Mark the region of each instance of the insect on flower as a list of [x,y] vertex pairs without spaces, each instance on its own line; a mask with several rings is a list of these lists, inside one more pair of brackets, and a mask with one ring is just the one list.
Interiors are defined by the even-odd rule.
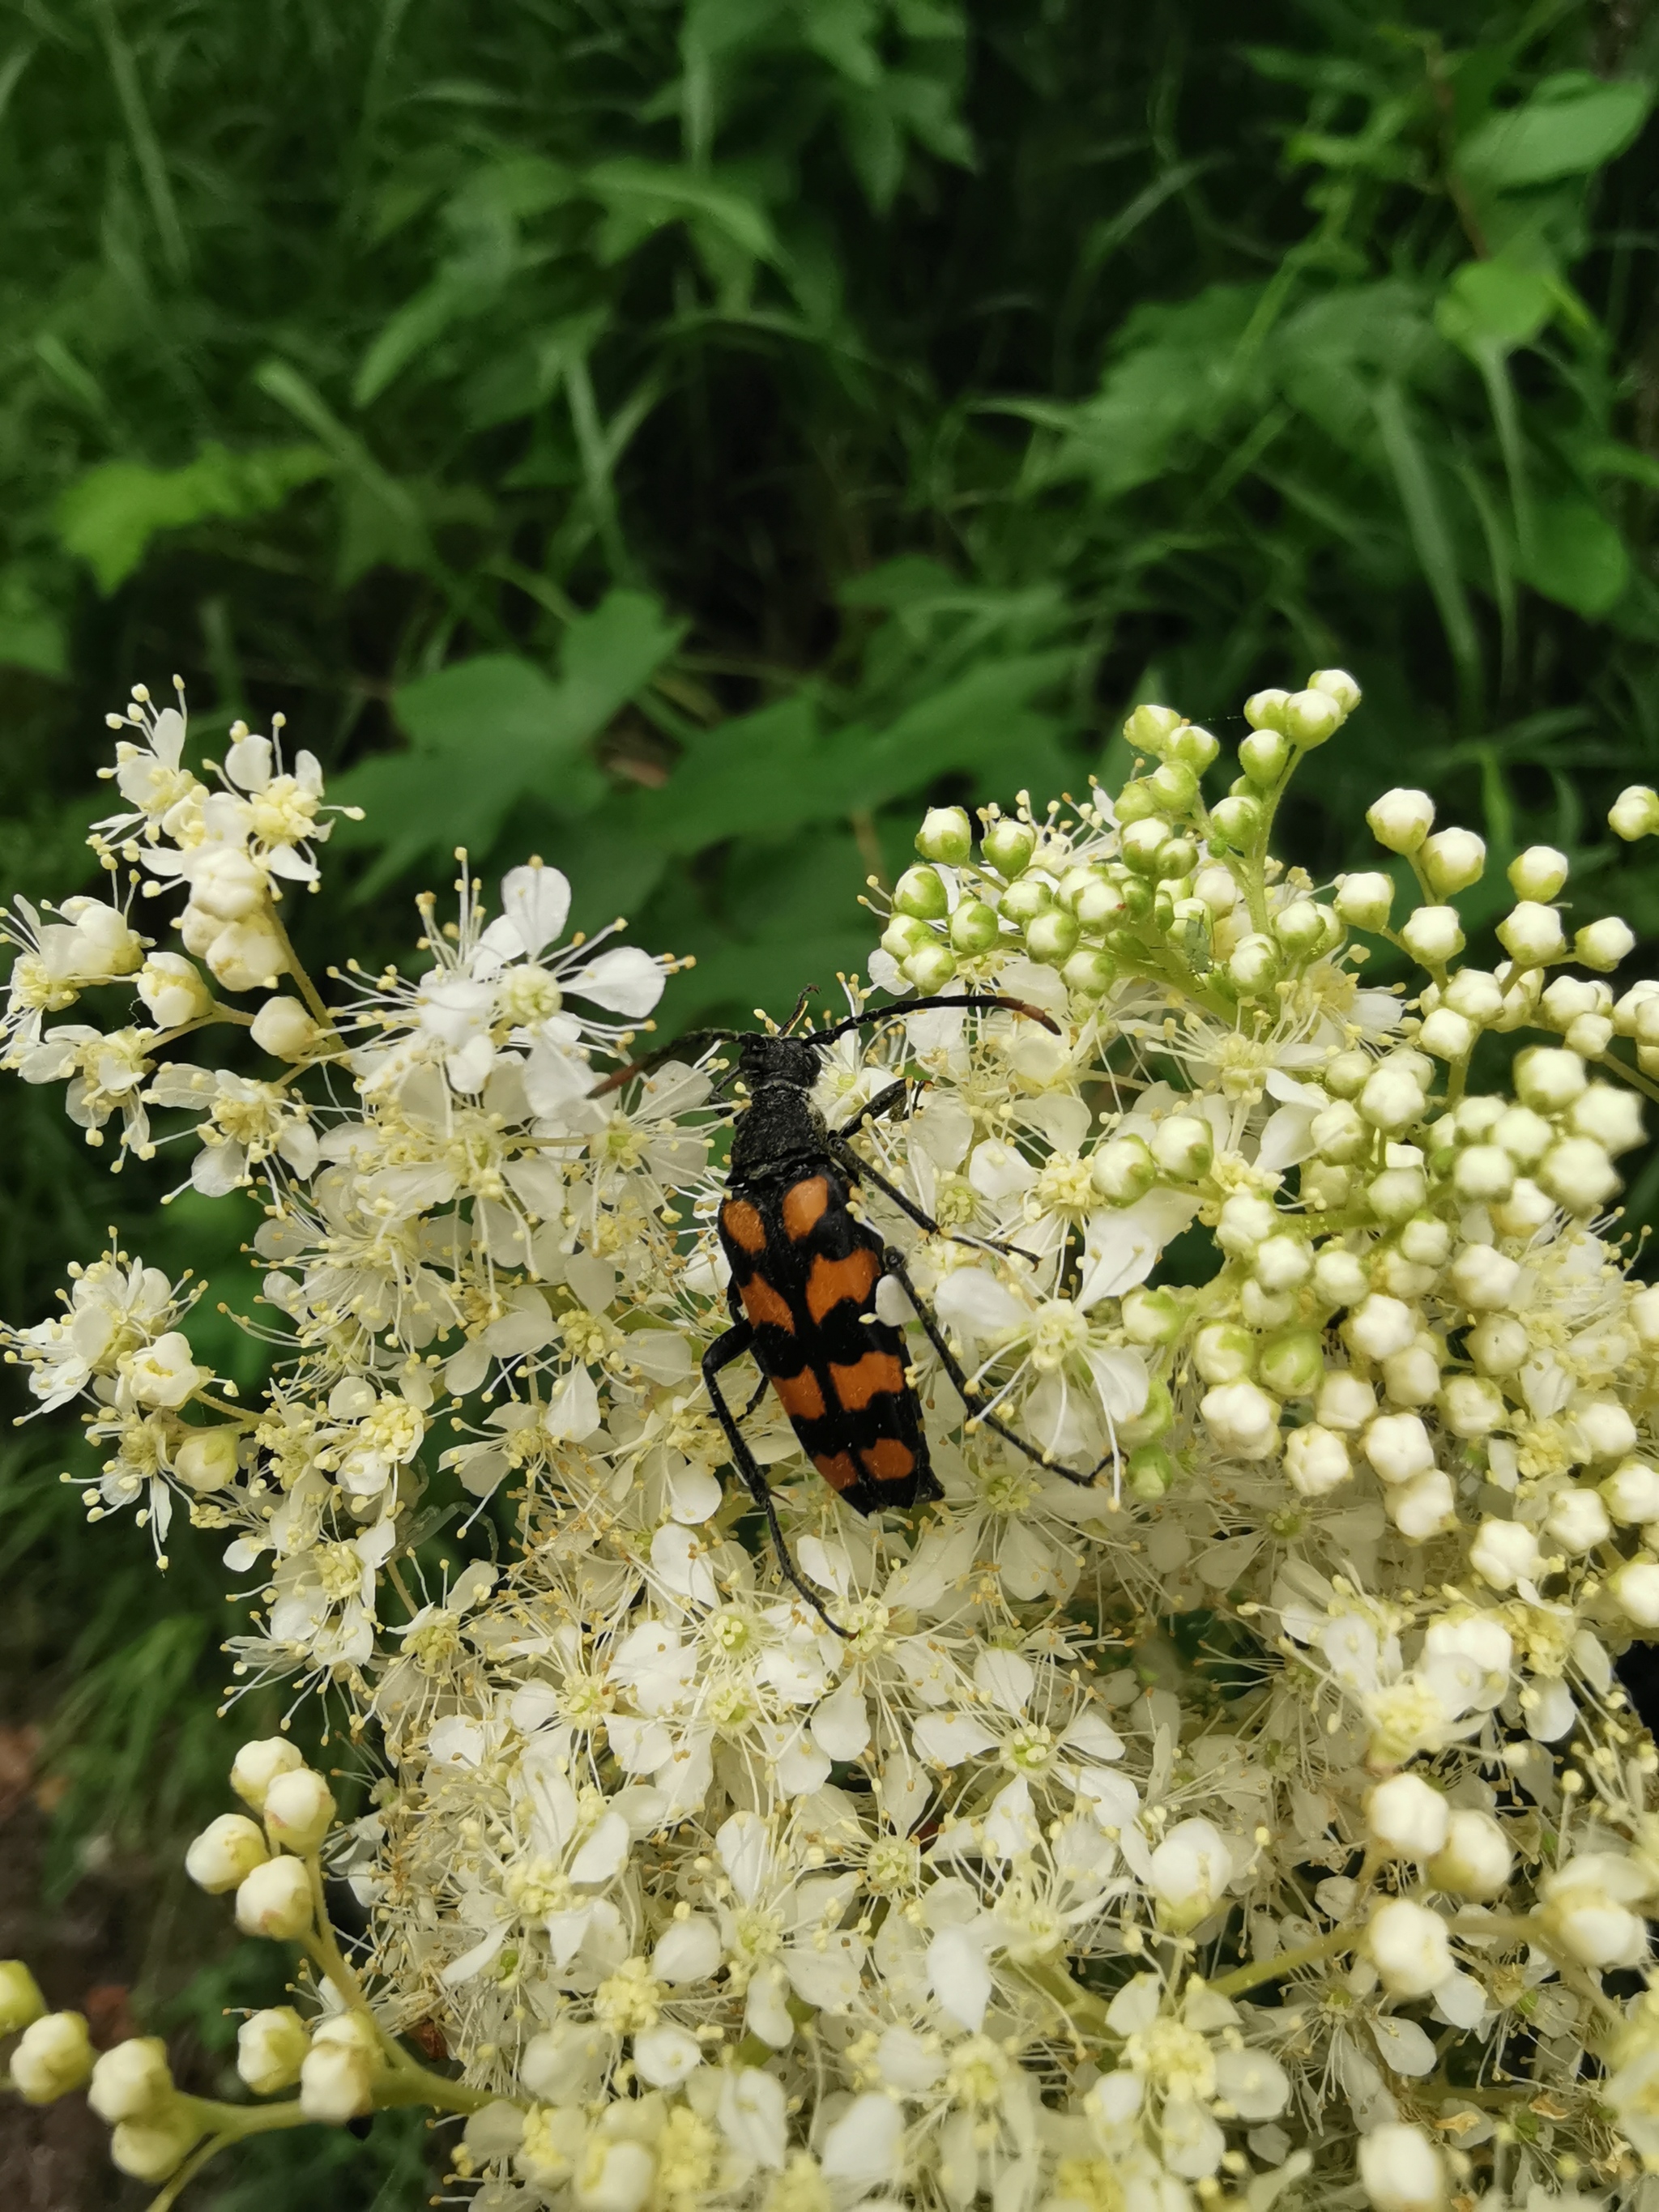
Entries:
[[[679,1056],[735,1042],[747,1101],[734,1126],[726,1188],[718,1212],[718,1234],[732,1271],[728,1293],[732,1324],[703,1355],[702,1373],[738,1474],[767,1519],[783,1572],[832,1628],[821,1601],[804,1584],[787,1551],[766,1480],[740,1429],[769,1382],[817,1473],[859,1513],[905,1508],[940,1497],[901,1331],[877,1316],[876,1291],[884,1275],[902,1285],[940,1363],[974,1418],[1046,1468],[1051,1458],[988,1413],[911,1280],[904,1257],[852,1209],[857,1186],[871,1183],[927,1233],[947,1233],[856,1152],[849,1141],[863,1125],[906,1105],[914,1086],[902,1076],[877,1094],[840,1128],[830,1129],[809,1096],[819,1075],[821,1050],[855,1030],[929,1009],[1010,1011],[1056,1030],[1050,1016],[1019,1000],[993,994],[925,999],[795,1035],[805,994],[783,1033],[697,1031],[671,1048]],[[761,1370],[761,1383],[742,1414],[733,1414],[717,1377],[747,1352]],[[655,1064],[658,1056],[617,1073],[600,1089],[609,1090]],[[1087,1486],[1096,1471],[1070,1478]]]

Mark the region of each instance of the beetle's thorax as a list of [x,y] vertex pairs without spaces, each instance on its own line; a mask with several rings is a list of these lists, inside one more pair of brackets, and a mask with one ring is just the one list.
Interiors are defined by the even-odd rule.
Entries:
[[754,1090],[734,1128],[729,1171],[734,1181],[750,1181],[780,1174],[799,1164],[823,1158],[827,1132],[824,1120],[805,1089],[792,1082],[769,1082]]

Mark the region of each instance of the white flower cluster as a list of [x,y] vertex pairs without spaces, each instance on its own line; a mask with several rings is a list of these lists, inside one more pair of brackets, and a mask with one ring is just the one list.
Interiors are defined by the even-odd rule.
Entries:
[[[1659,1628],[1659,1295],[1631,1278],[1607,1212],[1659,1073],[1659,986],[1603,981],[1632,948],[1622,922],[1564,923],[1565,856],[1535,847],[1514,860],[1498,967],[1467,966],[1457,897],[1483,875],[1483,842],[1398,790],[1369,816],[1388,866],[1322,887],[1267,849],[1287,778],[1358,705],[1352,679],[1325,670],[1300,691],[1257,694],[1232,791],[1206,803],[1217,741],[1164,708],[1133,714],[1133,779],[1079,807],[928,815],[871,967],[896,1018],[825,1047],[816,1103],[835,1126],[909,1078],[902,1107],[864,1121],[854,1146],[932,1227],[864,1191],[974,1396],[964,1401],[896,1279],[876,1307],[907,1339],[942,1503],[862,1520],[811,1470],[770,1395],[744,1417],[815,1612],[767,1550],[697,1373],[730,1316],[714,1217],[737,1095],[719,1059],[625,1071],[672,962],[562,937],[569,896],[554,869],[514,869],[492,920],[465,878],[453,921],[423,904],[422,962],[320,995],[276,918],[280,884],[313,872],[321,778],[241,733],[213,791],[182,766],[183,720],[143,709],[115,772],[134,810],[96,833],[109,866],[187,887],[182,954],[153,952],[114,902],[19,910],[9,1036],[26,1079],[69,1075],[70,1115],[149,1147],[148,1109],[178,1115],[199,1191],[258,1190],[270,1380],[248,1410],[191,1357],[186,1290],[118,1252],[76,1276],[62,1316],[8,1337],[42,1408],[82,1398],[107,1462],[88,1501],[225,1532],[231,1573],[259,1577],[240,1677],[294,1674],[343,1701],[374,1809],[341,1825],[331,1785],[283,1739],[245,1746],[231,1779],[243,1802],[192,1844],[188,1870],[251,1930],[303,1946],[312,1971],[240,2035],[244,2106],[183,2097],[149,2039],[94,2057],[76,2015],[47,2013],[22,1967],[0,1970],[13,2086],[42,2100],[88,2078],[124,2166],[168,2186],[241,2134],[419,2102],[465,2121],[452,2163],[486,2212],[1182,2212],[1336,2198],[1385,2212],[1642,2202],[1659,2166],[1659,1995],[1645,1917],[1659,1911],[1658,1755],[1614,1676],[1615,1656]],[[127,983],[154,1026],[41,1026],[86,992]],[[322,1914],[324,1869],[352,1882],[369,1932],[348,1960]],[[1363,932],[1419,972],[1409,990],[1365,988]],[[947,1005],[902,1013],[907,993],[1003,994],[1047,1017]],[[173,1045],[222,1021],[247,1031],[224,1069]],[[1614,809],[1620,836],[1659,828],[1640,792]]]

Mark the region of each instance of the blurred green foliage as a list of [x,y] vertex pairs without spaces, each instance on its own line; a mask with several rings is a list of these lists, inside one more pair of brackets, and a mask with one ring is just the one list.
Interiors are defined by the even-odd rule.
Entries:
[[[76,888],[108,705],[179,670],[207,735],[280,708],[368,817],[331,845],[328,887],[295,921],[302,945],[380,961],[408,945],[412,890],[447,881],[458,840],[487,872],[537,849],[574,875],[581,924],[629,912],[645,942],[698,957],[664,1006],[670,1024],[783,1005],[866,954],[865,878],[901,866],[920,802],[1048,794],[1123,763],[1122,709],[1160,696],[1237,738],[1243,693],[1336,660],[1359,675],[1368,702],[1289,810],[1287,840],[1326,873],[1366,850],[1363,805],[1382,783],[1419,781],[1495,848],[1478,928],[1498,914],[1504,860],[1537,837],[1574,854],[1580,919],[1611,908],[1659,936],[1659,879],[1599,827],[1615,789],[1659,775],[1658,593],[1650,536],[1659,490],[1659,319],[1654,314],[1659,24],[1646,0],[1091,3],[1091,0],[17,0],[0,36],[0,449],[9,490],[0,523],[0,881],[42,894]],[[0,1556],[29,1593],[3,1630],[14,1705],[59,1701],[61,1881],[89,1834],[155,1845],[219,1791],[217,1568],[179,1544],[168,1621],[137,1534],[88,1536],[55,1474],[73,1440],[26,1432],[0,1480]],[[100,1188],[46,1097],[0,1103],[9,1203],[0,1288],[12,1316],[38,1313],[65,1259],[154,1206],[155,1177]],[[401,2142],[346,2165],[245,2170],[225,2203],[416,2203],[425,2189]],[[248,1222],[184,1200],[145,1255],[223,1276]],[[222,1320],[214,1356],[246,1361]]]

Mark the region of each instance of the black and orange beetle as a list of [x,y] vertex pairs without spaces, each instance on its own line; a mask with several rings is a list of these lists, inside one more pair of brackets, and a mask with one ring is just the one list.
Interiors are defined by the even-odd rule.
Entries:
[[[708,1347],[702,1374],[740,1478],[766,1517],[784,1574],[821,1616],[830,1618],[790,1559],[767,1482],[717,1378],[744,1354],[752,1354],[763,1376],[747,1413],[769,1382],[815,1468],[847,1503],[864,1515],[940,1498],[901,1331],[877,1316],[876,1291],[884,1275],[900,1283],[952,1383],[976,1419],[1042,1466],[1050,1459],[987,1412],[911,1281],[903,1256],[852,1209],[854,1189],[870,1183],[927,1232],[939,1227],[859,1155],[849,1140],[860,1127],[899,1106],[912,1087],[902,1077],[878,1094],[840,1129],[830,1129],[811,1099],[823,1048],[854,1030],[932,1009],[1012,1011],[1055,1030],[1048,1015],[1012,997],[969,995],[920,1000],[848,1018],[823,1030],[792,1034],[805,999],[783,1033],[696,1031],[669,1049],[691,1058],[717,1042],[737,1042],[746,1102],[734,1125],[726,1184],[717,1214],[718,1236],[732,1270],[728,1293],[733,1325]],[[666,1055],[654,1055],[602,1085],[607,1091]]]

